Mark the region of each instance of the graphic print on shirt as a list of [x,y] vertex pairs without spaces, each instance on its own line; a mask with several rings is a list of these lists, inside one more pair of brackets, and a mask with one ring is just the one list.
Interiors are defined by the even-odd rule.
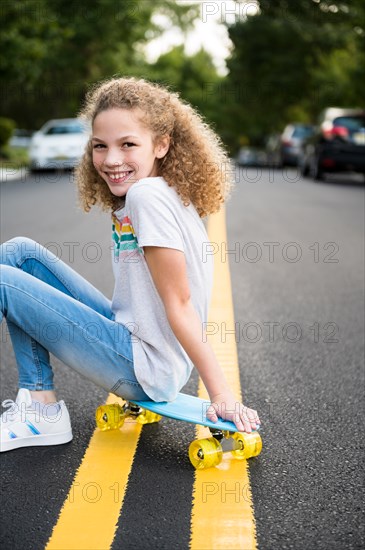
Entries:
[[112,218],[112,236],[114,243],[114,259],[118,259],[120,257],[134,255],[134,251],[142,252],[138,245],[138,241],[131,220],[127,215],[120,221],[113,213]]

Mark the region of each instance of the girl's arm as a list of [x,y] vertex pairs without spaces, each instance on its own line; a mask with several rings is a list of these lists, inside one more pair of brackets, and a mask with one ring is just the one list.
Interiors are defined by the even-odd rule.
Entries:
[[148,246],[144,248],[145,258],[155,285],[164,305],[168,320],[175,335],[197,369],[208,392],[212,404],[207,413],[207,417],[216,422],[219,416],[224,419],[233,421],[239,430],[249,432],[257,427],[259,420],[257,412],[238,403],[228,385],[222,370],[209,343],[204,336],[202,324],[191,300],[184,252],[173,249]]

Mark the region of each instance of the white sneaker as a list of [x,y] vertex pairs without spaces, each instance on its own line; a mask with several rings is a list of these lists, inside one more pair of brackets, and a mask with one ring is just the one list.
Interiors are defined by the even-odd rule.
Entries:
[[56,414],[52,414],[55,410],[54,405],[45,405],[41,413],[39,408],[32,407],[32,398],[28,389],[21,388],[18,392],[15,402],[9,399],[2,402],[2,406],[9,408],[0,416],[0,452],[12,450],[20,447],[63,444],[72,440],[72,432],[69,414],[66,406],[63,400],[58,402],[60,408]]

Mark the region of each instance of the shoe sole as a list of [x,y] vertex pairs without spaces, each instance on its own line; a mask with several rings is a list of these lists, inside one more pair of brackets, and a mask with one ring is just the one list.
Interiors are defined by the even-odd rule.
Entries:
[[72,430],[57,434],[43,434],[26,437],[18,438],[20,439],[15,438],[12,440],[4,442],[0,442],[0,452],[4,452],[17,449],[18,448],[33,446],[38,446],[55,445],[67,443],[72,440],[73,436],[72,434]]

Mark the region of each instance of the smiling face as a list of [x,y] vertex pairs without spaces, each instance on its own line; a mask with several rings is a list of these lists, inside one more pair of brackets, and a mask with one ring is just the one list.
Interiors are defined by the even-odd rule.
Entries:
[[140,179],[148,177],[154,177],[158,175],[158,160],[166,155],[169,145],[169,138],[165,136],[155,143],[153,134],[142,122],[144,114],[139,108],[131,110],[118,108],[113,108],[99,113],[94,120],[92,138],[92,155],[94,167],[102,178],[107,184],[112,194],[120,197],[124,196],[132,185]]

